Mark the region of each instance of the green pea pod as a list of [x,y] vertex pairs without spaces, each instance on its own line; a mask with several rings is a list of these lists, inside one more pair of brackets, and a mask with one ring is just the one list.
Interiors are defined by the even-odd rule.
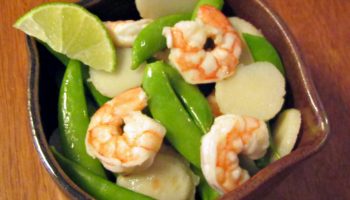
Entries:
[[116,184],[102,178],[92,173],[88,170],[76,163],[68,159],[56,151],[54,147],[50,147],[56,159],[66,174],[80,187],[85,191],[95,198],[101,200],[105,200],[118,199],[122,200],[126,199],[139,200],[151,200],[152,198],[146,196],[132,191],[125,188],[121,187]]
[[198,168],[192,167],[192,169],[196,175],[200,177],[200,181],[198,187],[198,191],[200,195],[202,200],[215,200],[219,198],[220,196],[220,194],[212,188],[209,185],[206,181],[202,173]]
[[255,175],[260,169],[258,167],[254,161],[254,160],[251,159],[245,155],[239,155],[239,163],[242,168],[247,170],[251,176]]
[[280,156],[276,149],[273,139],[272,135],[271,126],[269,122],[267,125],[267,127],[269,131],[269,138],[270,146],[268,148],[267,152],[264,157],[260,158],[261,159],[255,160],[255,162],[256,166],[261,169],[264,168],[271,163],[273,157],[281,158],[280,157]]
[[254,61],[266,61],[271,63],[275,65],[280,72],[284,75],[285,75],[285,71],[281,60],[276,50],[264,37],[253,35],[246,33],[242,33],[243,37],[247,44],[253,57]]
[[174,14],[176,15],[171,15],[159,18],[155,20],[144,28],[138,35],[133,44],[132,53],[132,69],[136,69],[144,62],[148,59],[152,57],[155,53],[165,48],[166,48],[166,38],[162,35],[162,31],[164,27],[168,26],[172,26],[178,22],[184,20],[189,20],[192,14]]
[[148,97],[148,103],[151,115],[163,125],[167,130],[166,137],[173,146],[179,152],[191,163],[198,168],[200,168],[200,146],[202,133],[181,103],[172,88],[168,79],[165,69],[168,66],[163,62],[159,61],[148,65],[145,70],[143,81],[143,87]]
[[200,184],[199,182],[198,188],[200,195],[202,199],[203,200],[214,200],[219,199],[220,195],[217,191],[216,191],[210,186],[208,184],[204,178],[205,177],[201,177],[200,180]]
[[[211,126],[213,121],[213,117],[212,112],[208,103],[204,96],[196,86],[186,83],[179,73],[170,65],[164,64],[163,68],[165,71],[172,87],[175,91],[177,95],[182,101],[188,112],[191,116],[194,121],[202,130],[202,134],[208,132]],[[213,200],[218,198],[219,194],[213,189],[209,186],[204,177],[199,169],[192,167],[197,175],[200,176],[200,183],[198,187],[199,192],[203,200]]]
[[171,84],[176,93],[182,101],[188,112],[194,120],[198,127],[202,129],[203,133],[207,133],[210,129],[214,119],[211,109],[208,102],[205,97],[200,91],[197,86],[193,85],[187,83],[177,71],[172,66],[168,65],[167,67],[164,67]]
[[[147,66],[143,85],[146,92],[152,90],[147,94],[151,95],[149,104],[153,117],[161,122],[166,127],[168,131],[166,136],[173,145],[174,139],[169,138],[169,134],[173,134],[177,142],[181,144],[181,141],[189,141],[187,140],[195,141],[201,138],[197,136],[204,134],[204,132],[198,130],[189,117],[187,112],[185,111],[171,87],[172,86],[178,94],[184,103],[184,104],[192,115],[193,119],[198,119],[201,126],[205,129],[210,129],[213,117],[209,108],[200,108],[201,106],[206,107],[207,102],[205,98],[195,86],[186,83],[178,73],[170,66],[162,62],[157,62]],[[193,168],[195,173],[200,177],[200,183],[198,187],[199,193],[203,200],[213,200],[218,198],[219,194],[209,186],[198,167],[199,166],[195,164],[177,148],[179,152],[191,162],[194,166]],[[188,154],[194,153],[199,154],[199,146],[198,141],[194,143],[198,145],[192,145],[190,144],[185,147]],[[170,117],[168,116],[176,116],[181,117],[182,120],[175,121],[176,118]],[[186,136],[186,135],[196,134],[193,139]],[[154,80],[145,80],[148,78],[152,78]],[[169,132],[170,128],[175,132]],[[164,86],[164,88],[159,88],[159,86]],[[164,97],[160,97],[161,94]],[[160,116],[160,118],[154,116]],[[176,138],[180,136],[182,138]],[[198,117],[193,117],[194,115]]]
[[87,154],[85,146],[85,137],[89,121],[86,101],[84,91],[82,73],[82,66],[80,62],[75,60],[70,60],[63,78],[59,96],[59,105],[58,116],[60,136],[63,152],[65,156],[100,176],[105,178],[106,176],[103,168],[99,161],[94,159]]
[[192,15],[192,19],[195,19],[197,17],[197,13],[200,6],[206,5],[210,5],[220,10],[221,10],[224,4],[224,0],[199,0],[198,3],[197,3]]

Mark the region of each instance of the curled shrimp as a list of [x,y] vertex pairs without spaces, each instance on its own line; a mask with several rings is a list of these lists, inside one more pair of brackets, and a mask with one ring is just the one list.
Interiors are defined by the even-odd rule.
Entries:
[[210,132],[205,135],[202,139],[201,152],[201,166],[205,177],[209,184],[211,185],[219,191],[225,193],[234,189],[250,178],[250,177],[247,171],[239,166],[238,154],[243,154],[254,160],[261,158],[266,152],[269,145],[269,136],[267,127],[264,121],[249,117],[227,114],[216,118]]
[[145,92],[139,87],[126,91],[104,104],[92,117],[88,129],[85,141],[86,147],[88,154],[99,159],[105,168],[113,172],[120,173],[129,173],[135,170],[141,170],[149,167],[152,163],[156,154],[160,148],[166,131],[164,127],[156,121],[140,112],[147,104],[147,98]]
[[187,82],[194,84],[214,82],[225,78],[232,75],[235,71],[236,65],[238,64],[240,55],[242,50],[240,37],[224,14],[212,6],[206,5],[200,7],[195,21],[183,21],[179,22],[172,27],[165,27],[163,30],[163,34],[167,40],[167,46],[171,49],[169,59],[182,75]]
[[105,25],[110,34],[111,35],[114,42],[117,47],[127,47],[131,48],[133,44],[133,43],[140,31],[152,21],[151,19],[142,19],[140,20],[132,20],[112,21],[114,22],[110,21],[105,22]]

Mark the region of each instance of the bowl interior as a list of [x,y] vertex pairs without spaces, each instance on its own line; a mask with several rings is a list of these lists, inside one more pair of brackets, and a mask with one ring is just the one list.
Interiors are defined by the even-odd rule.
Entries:
[[[258,173],[247,182],[232,192],[225,195],[222,199],[238,199],[255,197],[260,194],[266,191],[265,188],[279,180],[290,167],[306,158],[316,152],[326,139],[328,132],[328,124],[325,113],[314,86],[291,35],[286,27],[275,13],[261,0],[229,0],[225,2],[224,12],[229,16],[236,15],[249,21],[262,30],[265,36],[278,50],[285,66],[288,85],[287,102],[285,106],[298,108],[302,114],[302,127],[296,148],[291,154],[265,168]],[[48,147],[48,139],[53,132],[57,127],[57,103],[60,84],[64,72],[64,68],[61,63],[50,54],[42,45],[38,44],[31,38],[27,37],[28,48],[30,55],[31,66],[29,76],[28,101],[33,135],[36,148],[45,166],[55,180],[68,195],[80,199],[89,198],[91,197],[78,187],[66,176],[57,163],[51,153]],[[84,1],[80,3],[98,16],[103,20],[134,19],[140,18],[133,1],[127,0],[102,0],[100,1]]]

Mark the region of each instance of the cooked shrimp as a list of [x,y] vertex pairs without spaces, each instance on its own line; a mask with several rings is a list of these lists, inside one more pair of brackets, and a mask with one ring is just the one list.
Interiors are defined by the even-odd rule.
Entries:
[[269,144],[269,136],[267,127],[265,122],[254,118],[227,114],[216,118],[210,132],[202,138],[201,153],[201,166],[205,177],[209,184],[211,185],[219,191],[225,193],[232,190],[249,179],[249,175],[247,171],[243,169],[239,166],[238,154],[243,154],[254,160],[261,158],[265,154]]
[[165,27],[163,30],[163,34],[167,40],[167,45],[171,50],[169,57],[169,59],[182,75],[186,81],[193,84],[214,82],[225,78],[232,75],[235,71],[235,68],[238,63],[239,57],[241,53],[241,42],[240,37],[224,14],[212,6],[205,5],[200,7],[195,21],[183,21],[179,22],[173,27]]
[[[156,154],[160,148],[166,131],[164,127],[156,121],[140,112],[147,104],[147,98],[145,92],[139,87],[129,90],[117,96],[102,106],[92,117],[89,125],[85,142],[88,154],[99,159],[107,170],[118,173],[128,173],[134,170],[140,170],[149,167],[152,163]],[[124,126],[122,131],[123,124]]]
[[105,25],[107,29],[110,33],[114,42],[117,47],[132,47],[133,43],[140,31],[152,21],[153,20],[147,19],[142,19],[136,21],[132,20],[116,21],[113,22],[109,21],[105,22]]

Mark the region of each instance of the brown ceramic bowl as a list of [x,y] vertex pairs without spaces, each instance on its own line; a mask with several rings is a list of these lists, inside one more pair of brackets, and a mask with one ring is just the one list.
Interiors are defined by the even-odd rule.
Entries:
[[[329,129],[327,118],[308,71],[308,67],[303,62],[293,38],[287,28],[275,12],[262,0],[227,0],[225,11],[232,12],[236,15],[249,21],[261,29],[268,40],[276,47],[282,58],[285,67],[288,84],[287,104],[300,110],[302,114],[302,127],[295,150],[287,156],[277,161],[260,171],[247,182],[235,190],[222,197],[222,199],[245,199],[258,198],[268,191],[271,191],[272,185],[281,180],[294,166],[317,152],[325,141],[327,137]],[[90,199],[90,196],[76,185],[67,177],[53,157],[48,145],[48,138],[57,126],[57,104],[59,83],[63,73],[63,68],[58,61],[31,37],[27,37],[27,44],[30,57],[29,83],[28,90],[28,106],[33,137],[35,146],[46,169],[63,191],[70,197],[77,199]],[[87,0],[79,3],[91,11],[99,16],[103,20],[110,20],[134,18],[138,18],[138,14],[132,1],[126,0]]]

